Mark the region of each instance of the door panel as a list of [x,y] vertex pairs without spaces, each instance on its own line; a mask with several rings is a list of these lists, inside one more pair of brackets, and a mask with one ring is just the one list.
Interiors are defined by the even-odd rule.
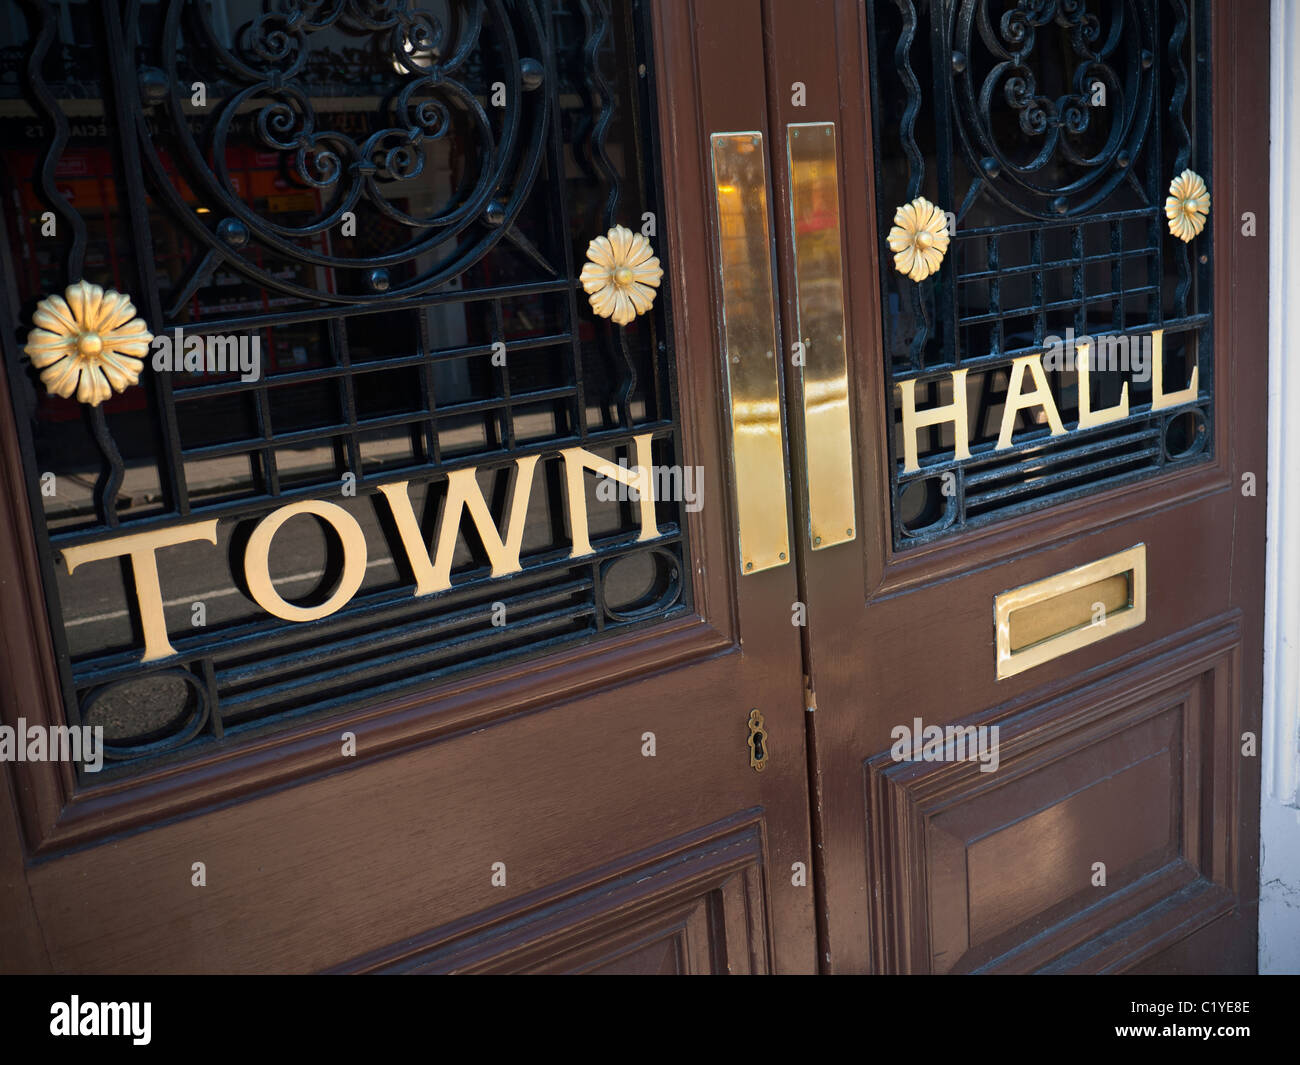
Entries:
[[[1232,627],[1207,633],[1195,642],[1209,654],[1188,664],[1183,640],[1152,661],[1113,671],[1100,681],[1004,719],[1001,761],[996,776],[964,773],[952,763],[898,764],[887,757],[874,759],[866,774],[868,791],[883,829],[873,834],[875,880],[886,900],[879,910],[889,966],[934,971],[1114,971],[1233,910],[1237,868],[1228,831],[1239,781],[1231,770],[1220,781],[1214,750],[1231,742],[1238,630]],[[1099,907],[1093,887],[1074,873],[1081,863],[1089,869],[1097,855],[1105,855],[1109,891]],[[891,829],[910,840],[899,863],[891,860],[898,842]]]
[[[794,566],[742,579],[736,556],[708,239],[712,185],[700,147],[706,129],[756,118],[698,112],[728,72],[763,71],[756,13],[600,2],[427,4],[418,18],[406,6],[345,2],[260,21],[261,4],[117,4],[5,6],[13,45],[45,56],[11,106],[39,135],[12,158],[5,314],[4,477],[15,490],[0,527],[6,585],[4,722],[107,723],[120,733],[103,776],[66,763],[6,763],[17,805],[2,846],[31,903],[5,932],[4,967],[86,971],[498,969],[805,971],[815,968],[812,888],[791,868],[811,863],[798,632],[788,623]],[[83,277],[130,294],[152,332],[260,333],[268,363],[263,378],[144,369],[142,384],[94,409],[48,397],[20,349],[39,298]],[[353,602],[312,621],[256,609],[269,598],[243,568],[256,523],[291,503],[325,500],[354,516],[372,563]],[[433,554],[452,474],[472,469],[502,541],[512,509],[507,484],[533,455],[538,463],[520,566],[502,565],[486,534],[461,523],[448,590],[421,586],[388,491],[410,492],[419,541]],[[616,223],[648,231],[665,273],[652,310],[622,327],[596,316],[578,279],[588,242]],[[68,572],[69,550],[215,519],[217,544],[185,544],[159,552],[166,630],[176,653],[150,661],[129,568],[93,561]],[[642,467],[637,437],[650,438],[653,463],[699,471],[702,509],[669,490],[652,496],[653,531],[636,496],[602,497],[591,471],[581,475],[591,544],[586,552],[566,478],[566,448]],[[291,605],[309,611],[340,585],[338,543],[297,531],[271,552],[271,573]],[[761,773],[750,765],[751,710],[762,711],[769,757]],[[148,720],[142,710],[169,687],[180,690],[185,712]],[[215,487],[202,479],[213,461],[247,467]],[[56,218],[56,237],[39,243],[43,211]],[[42,494],[42,472],[67,491]]]
[[467,935],[454,927],[421,937],[375,972],[564,972],[663,974],[735,973],[758,974],[768,972],[769,957],[764,945],[766,920],[760,823],[741,817],[707,830],[632,865],[597,870],[598,875],[579,887],[539,898],[535,906],[489,927],[485,935]]
[[[809,611],[804,645],[815,711],[809,714],[823,950],[829,971],[992,971],[1151,968],[1251,969],[1254,957],[1256,758],[1243,752],[1243,733],[1258,733],[1263,503],[1242,484],[1263,477],[1266,279],[1259,238],[1238,237],[1242,213],[1266,202],[1266,78],[1237,57],[1265,49],[1267,15],[1261,5],[1043,5],[900,2],[888,4],[771,5],[769,69],[776,122],[839,122],[851,389],[855,416],[860,541],[821,550],[800,539],[801,591]],[[991,431],[970,437],[970,460],[958,456],[953,431],[918,429],[920,478],[939,488],[950,471],[957,491],[909,501],[901,416],[907,379],[920,412],[953,402],[952,370],[1007,372],[1023,352],[1007,340],[1014,293],[1027,275],[1031,316],[1023,351],[1045,353],[1049,335],[1099,330],[1090,317],[1091,256],[1134,261],[1161,298],[1145,305],[1157,325],[1122,318],[1111,299],[1109,330],[1136,335],[1160,324],[1199,331],[1199,394],[1173,412],[1198,411],[1190,452],[1151,450],[1137,435],[1167,430],[1148,383],[1127,386],[1131,414],[1113,432],[1134,437],[1113,453],[1104,428],[1078,438],[1080,411],[1063,406],[1062,435],[1044,417],[1014,423],[1010,449],[998,448],[998,420],[978,412],[982,388],[970,386],[969,415]],[[1122,57],[1122,84],[1145,85],[1143,40],[1158,40],[1152,100],[1109,92],[1128,140],[1094,147],[1133,150],[1120,169],[1142,177],[1068,182],[1087,166],[1066,159],[1034,180],[1067,190],[1006,205],[993,173],[960,169],[981,122],[963,99],[962,78],[988,76],[973,51],[1000,42],[1053,108],[1073,89],[1039,53],[1078,42],[1068,21],[1081,14],[1100,17],[1098,39]],[[1141,545],[1147,554],[1146,622],[999,681],[995,597]],[[897,206],[922,193],[959,217],[939,273],[918,282],[898,274],[887,239]],[[1206,164],[1207,182],[1216,192],[1208,226],[1187,248],[1166,229],[1164,188],[1181,167]],[[952,732],[928,762],[923,748],[893,749],[918,727],[999,728],[999,764],[991,773],[960,753]],[[1073,226],[1079,284],[1054,297],[1042,276],[1052,256],[1027,273],[1007,249],[1020,241],[1037,264],[1053,226]],[[783,312],[791,317],[799,290],[792,234],[780,225]],[[996,135],[1020,136],[1015,104],[1001,90],[982,101]],[[1163,369],[1170,387],[1183,387],[1192,371],[1167,342]],[[1092,407],[1119,405],[1119,383],[1093,381]],[[1088,232],[1095,218],[1118,235],[1094,249]],[[1061,461],[1087,478],[1063,487]],[[1147,221],[1129,238],[1125,210]],[[1132,140],[1143,114],[1151,124],[1144,141]],[[1128,35],[1110,36],[1118,8]]]

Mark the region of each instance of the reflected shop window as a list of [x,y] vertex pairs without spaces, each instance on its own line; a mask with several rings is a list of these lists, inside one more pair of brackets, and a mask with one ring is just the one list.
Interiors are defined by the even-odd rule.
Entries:
[[[614,16],[576,0],[396,5],[353,0],[307,5],[294,20],[257,0],[131,0],[124,6],[125,56],[103,47],[106,19],[99,3],[55,2],[5,6],[0,69],[0,191],[25,322],[39,301],[76,278],[129,295],[155,337],[176,338],[176,362],[104,402],[98,413],[46,392],[28,364],[9,367],[20,429],[33,463],[33,496],[70,721],[105,725],[113,776],[158,757],[199,750],[244,731],[678,614],[690,608],[680,501],[656,499],[651,524],[633,494],[604,492],[594,464],[681,466],[665,283],[653,308],[624,327],[594,315],[578,279],[590,240],[618,223],[639,230],[660,211],[656,121],[649,94],[643,4],[616,5]],[[286,504],[311,498],[341,506],[364,536],[365,566],[354,595],[329,615],[301,625],[266,612],[247,588],[247,544],[257,524]],[[452,552],[450,587],[424,595],[382,487],[403,484],[430,554],[453,472],[468,470],[504,537],[512,499],[527,488],[518,568],[504,573],[467,510]],[[343,579],[346,546],[327,521],[295,516],[269,545],[269,573],[279,598],[307,609],[328,601]],[[125,556],[67,568],[68,549],[216,519],[216,541],[177,543],[154,553],[171,656],[147,662],[137,573]],[[581,471],[590,552],[577,556],[569,470],[577,448],[591,460]],[[226,367],[180,359],[184,338],[234,340]],[[21,89],[34,50],[43,87],[68,128],[58,151],[56,117]]]

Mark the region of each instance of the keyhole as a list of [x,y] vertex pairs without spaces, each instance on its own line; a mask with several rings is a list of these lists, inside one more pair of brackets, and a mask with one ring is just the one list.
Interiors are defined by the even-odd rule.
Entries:
[[753,732],[753,738],[752,747],[755,759],[759,761],[763,760],[765,756],[763,743],[765,738],[764,733],[760,730]]

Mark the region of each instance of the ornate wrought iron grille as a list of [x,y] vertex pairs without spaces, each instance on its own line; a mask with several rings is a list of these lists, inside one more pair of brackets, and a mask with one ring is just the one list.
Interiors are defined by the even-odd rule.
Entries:
[[[868,4],[885,354],[894,429],[890,452],[894,547],[900,550],[984,523],[1211,458],[1213,437],[1212,220],[1190,246],[1170,235],[1163,208],[1171,179],[1187,168],[1210,175],[1210,137],[1208,4],[1184,0],[893,0]],[[1072,337],[1107,338],[1112,365],[1090,373],[1092,409],[1114,406],[1129,381],[1130,414],[1118,422],[1078,431],[1078,378],[1072,363],[1047,370],[1067,433],[1052,437],[1042,418],[1021,410],[1011,448],[995,449],[1013,358],[1053,351],[1052,341]],[[918,283],[897,272],[886,240],[896,207],[923,195],[956,219],[949,250],[937,274]],[[917,470],[904,470],[899,385],[913,380],[918,410],[952,402],[952,371],[965,369],[971,459],[957,461],[951,427],[922,429]],[[1143,338],[1163,329],[1164,379],[1179,388],[1199,366],[1199,397],[1178,409],[1152,411],[1149,363],[1142,381]]]
[[[634,466],[633,436],[651,433],[654,463],[680,467],[666,281],[652,310],[622,329],[592,315],[577,279],[588,241],[617,222],[639,231],[660,207],[649,27],[641,4],[580,0],[167,0],[68,5],[27,0],[4,11],[0,63],[11,289],[19,294],[6,346],[69,722],[106,727],[110,778],[162,757],[182,757],[248,732],[677,614],[690,607],[680,500],[656,500],[657,539],[639,541],[635,500],[602,497],[586,475],[592,555],[572,559],[559,449],[577,446]],[[18,351],[37,298],[80,278],[130,293],[154,333],[258,338],[263,373],[154,372],[94,413],[45,394]],[[345,608],[317,622],[289,623],[255,608],[238,574],[250,527],[287,501],[328,498],[358,518],[370,549],[364,583]],[[519,573],[495,579],[469,522],[462,522],[449,592],[418,597],[378,489],[406,480],[427,542],[451,471],[473,467],[487,499],[502,504],[514,462],[539,455]],[[143,665],[128,563],[68,574],[59,557],[69,546],[216,517],[220,543],[157,553],[173,657]],[[338,544],[310,523],[271,549],[271,570],[284,596],[319,600],[339,571]]]

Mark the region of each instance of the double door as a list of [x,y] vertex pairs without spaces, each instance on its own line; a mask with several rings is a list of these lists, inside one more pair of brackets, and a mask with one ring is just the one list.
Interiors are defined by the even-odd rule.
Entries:
[[[5,763],[3,961],[12,969],[145,970],[928,972],[1253,967],[1263,569],[1266,237],[1245,237],[1244,211],[1266,228],[1267,77],[1241,60],[1268,47],[1262,5],[774,2],[372,4],[132,3],[9,5],[10,47],[41,57],[19,79],[8,159],[3,477],[4,723],[104,727],[103,767],[39,759]],[[153,336],[261,339],[257,371],[147,360],[140,381],[96,405],[52,394],[20,347],[43,298],[81,280],[127,294]],[[603,315],[601,269],[649,267],[663,270],[620,321]],[[1203,177],[1212,203],[1186,187],[1187,242],[1168,225],[1166,191],[1185,169]],[[1124,364],[1078,363],[1080,352],[1124,355]],[[140,582],[155,564],[158,603]]]

